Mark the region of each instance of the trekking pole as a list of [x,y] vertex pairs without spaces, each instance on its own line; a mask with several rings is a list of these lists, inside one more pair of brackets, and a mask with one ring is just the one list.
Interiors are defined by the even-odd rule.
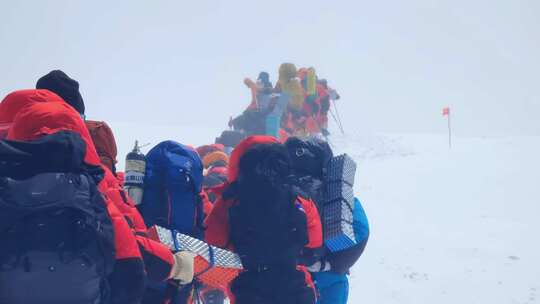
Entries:
[[339,124],[335,115],[332,110],[333,109],[329,109],[329,111],[334,121],[339,128]]
[[339,126],[343,135],[345,134],[342,123],[338,110],[337,106],[336,105],[335,100],[332,100],[336,114],[338,122],[339,122]]
[[332,117],[340,129],[341,133],[344,135],[345,135],[344,131],[341,125],[337,119],[335,115],[332,110],[331,108],[330,111],[329,111]]

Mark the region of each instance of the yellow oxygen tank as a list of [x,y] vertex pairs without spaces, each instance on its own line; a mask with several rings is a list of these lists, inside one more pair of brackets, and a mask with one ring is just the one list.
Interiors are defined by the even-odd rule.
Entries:
[[290,80],[295,78],[297,74],[297,69],[295,65],[291,63],[284,63],[280,65],[279,70],[279,81],[283,84],[289,82]]
[[306,94],[307,96],[311,96],[316,95],[317,82],[317,78],[315,69],[311,66],[307,71],[306,80],[307,78]]
[[279,68],[279,81],[281,88],[283,92],[288,93],[291,97],[288,106],[292,108],[297,110],[301,110],[303,106],[305,98],[303,89],[300,83],[296,77],[297,75],[297,69],[295,65],[291,63],[282,63]]
[[296,110],[302,110],[304,104],[305,98],[303,89],[300,83],[297,79],[292,79],[289,84],[289,88],[288,92],[291,96],[290,103],[289,101],[289,106],[295,109]]

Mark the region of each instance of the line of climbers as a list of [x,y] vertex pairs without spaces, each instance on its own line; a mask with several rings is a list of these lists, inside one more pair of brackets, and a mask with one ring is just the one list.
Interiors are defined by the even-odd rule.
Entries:
[[332,102],[340,98],[339,94],[333,89],[329,87],[326,79],[318,79],[315,69],[311,67],[297,69],[293,63],[283,63],[279,68],[278,80],[274,87],[267,72],[260,72],[256,82],[248,78],[243,81],[251,92],[251,103],[243,113],[229,122],[229,127],[246,135],[268,135],[285,140],[290,136],[299,136],[304,137],[321,135],[325,137],[329,136],[328,127],[328,115],[330,111]]
[[[346,303],[348,295],[348,271],[364,251],[369,235],[367,219],[359,200],[355,199],[353,223],[356,245],[334,253],[323,244],[323,226],[319,211],[325,186],[326,167],[333,154],[328,144],[320,139],[291,137],[286,142],[267,135],[248,136],[231,145],[213,144],[194,148],[170,140],[161,142],[144,155],[137,149],[128,157],[125,174],[116,170],[117,150],[113,132],[105,122],[85,120],[85,107],[78,83],[58,69],[39,79],[35,89],[15,91],[7,95],[0,104],[0,287],[0,303],[24,304],[187,303],[251,303]],[[201,273],[195,273],[195,253],[187,251],[173,252],[165,245],[150,237],[148,230],[153,224],[197,238],[216,246],[237,252],[245,269],[225,288],[206,286],[197,279]],[[258,97],[257,108],[265,98]],[[261,82],[269,79],[262,74]]]

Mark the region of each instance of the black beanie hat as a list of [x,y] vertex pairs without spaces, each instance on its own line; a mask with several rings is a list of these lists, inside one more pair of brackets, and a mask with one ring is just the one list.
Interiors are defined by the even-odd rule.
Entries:
[[79,83],[75,80],[71,78],[61,70],[53,70],[38,80],[36,85],[36,89],[46,89],[55,93],[61,97],[65,101],[81,114],[85,114],[85,107],[83,99],[79,91]]

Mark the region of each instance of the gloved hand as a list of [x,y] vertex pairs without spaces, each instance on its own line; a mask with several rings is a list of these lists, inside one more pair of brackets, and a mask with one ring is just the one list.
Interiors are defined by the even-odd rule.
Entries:
[[307,270],[310,272],[322,272],[329,271],[331,270],[331,266],[329,262],[327,261],[318,261],[311,265],[312,266],[307,267]]
[[171,271],[169,278],[175,280],[179,280],[180,284],[185,285],[191,283],[193,279],[194,275],[194,259],[196,254],[186,251],[180,251],[173,255],[174,260],[174,264]]

